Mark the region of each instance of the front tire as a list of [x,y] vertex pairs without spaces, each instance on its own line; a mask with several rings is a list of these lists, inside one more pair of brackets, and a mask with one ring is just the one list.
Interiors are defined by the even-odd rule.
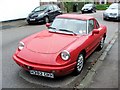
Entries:
[[76,75],[80,74],[83,68],[85,59],[84,56],[84,54],[82,53],[80,53],[77,60],[76,66],[74,71],[74,75]]
[[33,23],[27,21],[27,24],[30,25]]
[[83,13],[85,12],[81,11],[82,14],[85,14]]
[[104,20],[106,21],[106,18],[104,16],[103,19]]

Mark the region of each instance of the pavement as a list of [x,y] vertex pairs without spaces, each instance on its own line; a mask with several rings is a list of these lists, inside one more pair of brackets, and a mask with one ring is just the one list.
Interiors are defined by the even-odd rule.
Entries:
[[0,24],[0,30],[8,29],[17,27],[21,27],[27,25],[27,23],[25,19],[22,19],[20,20],[8,21],[4,22],[0,22],[1,26]]
[[118,87],[119,85],[120,86],[119,84],[118,86],[118,65],[119,64],[118,59],[118,39],[120,38],[117,38],[117,34],[116,34],[111,41],[103,53],[95,64],[91,69],[84,79],[82,81],[77,87],[78,89],[83,88],[110,88],[118,90]]
[[93,77],[93,81],[92,79],[90,86],[89,84],[89,88],[102,88],[100,87],[105,88],[109,88],[107,87],[112,88],[117,88],[118,86],[118,42],[117,40],[110,51],[109,51],[107,56],[103,62],[103,64],[101,66],[96,72],[95,76]]

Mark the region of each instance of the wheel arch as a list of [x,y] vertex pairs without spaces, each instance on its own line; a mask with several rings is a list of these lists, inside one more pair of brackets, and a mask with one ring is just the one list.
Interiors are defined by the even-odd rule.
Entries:
[[44,17],[44,18],[47,17],[50,19],[49,15],[46,14]]
[[[75,76],[81,73],[81,72],[83,68],[85,63],[85,59],[86,53],[85,49],[84,49],[80,51],[78,55],[78,57],[79,59],[79,55],[82,54],[83,54],[83,58],[84,58],[83,62],[83,66],[81,70],[78,72],[77,67],[77,63],[73,72],[73,73]],[[78,58],[76,61],[77,62],[78,62]]]
[[105,40],[106,37],[106,33],[105,32],[103,36]]
[[84,49],[79,52],[82,53],[84,56],[85,59],[86,55],[86,50]]

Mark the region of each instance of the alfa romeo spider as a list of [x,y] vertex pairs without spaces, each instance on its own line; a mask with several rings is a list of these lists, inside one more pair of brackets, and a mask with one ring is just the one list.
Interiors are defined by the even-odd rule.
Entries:
[[91,53],[97,49],[101,50],[103,48],[106,36],[107,30],[106,26],[99,24],[97,20],[94,17],[80,14],[63,14],[56,17],[52,24],[48,23],[47,22],[46,27],[49,29],[47,30],[42,30],[42,31],[32,35],[20,41],[17,49],[14,55],[13,56],[14,61],[21,67],[25,70],[29,72],[30,74],[35,75],[42,76],[46,77],[53,78],[57,76],[62,76],[67,75],[73,72],[76,75],[78,75],[82,70],[85,64],[84,63],[88,57],[89,55],[90,57]]

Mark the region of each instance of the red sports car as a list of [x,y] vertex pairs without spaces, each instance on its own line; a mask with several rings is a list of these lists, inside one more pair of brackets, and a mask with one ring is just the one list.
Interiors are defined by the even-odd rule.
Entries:
[[94,17],[77,14],[65,14],[57,16],[51,25],[48,22],[46,25],[48,28],[48,30],[44,30],[40,32],[30,36],[20,41],[18,48],[13,56],[13,58],[17,64],[26,70],[30,72],[30,74],[35,75],[42,76],[46,77],[53,78],[56,76],[61,76],[66,75],[72,72],[77,75],[80,73],[83,68],[85,60],[96,48],[100,49],[104,48],[103,47],[106,36],[107,29],[106,26],[99,24],[95,18]]

